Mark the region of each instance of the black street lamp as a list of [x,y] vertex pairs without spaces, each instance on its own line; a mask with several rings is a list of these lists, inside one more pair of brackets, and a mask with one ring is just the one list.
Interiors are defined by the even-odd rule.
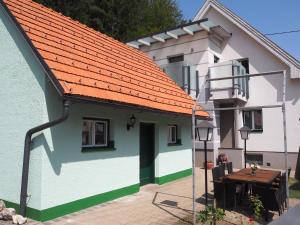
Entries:
[[245,126],[243,126],[243,127],[239,129],[241,135],[241,139],[245,140],[244,141],[244,166],[246,169],[246,142],[249,137],[249,132],[250,134],[251,130],[249,127]]
[[207,141],[209,141],[212,139],[213,129],[215,126],[207,121],[201,121],[196,127],[196,134],[198,138],[199,141],[203,141],[204,143],[204,149],[205,157],[204,161],[205,173],[205,204],[207,207],[208,201],[208,190],[207,171]]

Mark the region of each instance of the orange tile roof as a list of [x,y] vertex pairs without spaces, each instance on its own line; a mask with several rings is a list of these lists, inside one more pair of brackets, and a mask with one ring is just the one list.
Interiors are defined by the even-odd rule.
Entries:
[[[4,0],[5,4],[22,28],[61,86],[64,95],[78,96],[91,98],[95,98],[99,100],[110,101],[159,110],[184,114],[191,114],[194,101],[167,75],[145,54],[118,41],[108,36],[94,30],[55,11],[30,0]],[[207,113],[203,111],[198,111],[196,115],[208,117]]]

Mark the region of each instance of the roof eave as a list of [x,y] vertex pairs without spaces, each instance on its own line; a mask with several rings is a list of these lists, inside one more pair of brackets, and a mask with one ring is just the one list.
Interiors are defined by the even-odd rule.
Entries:
[[[127,103],[125,103],[113,101],[104,100],[96,98],[78,95],[70,95],[66,94],[62,97],[66,100],[71,100],[72,102],[85,103],[89,103],[107,106],[116,106],[119,108],[130,109],[148,111],[146,112],[151,112],[171,115],[178,116],[191,117],[192,111],[191,109],[191,114],[179,113],[170,111],[166,111],[152,108],[144,106],[135,105]],[[197,115],[196,117],[199,119],[206,119],[209,117],[201,116]]]

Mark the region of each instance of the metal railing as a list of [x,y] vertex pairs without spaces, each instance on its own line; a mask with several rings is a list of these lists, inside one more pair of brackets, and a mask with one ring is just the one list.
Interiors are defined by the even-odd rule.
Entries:
[[[210,96],[212,96],[212,92],[222,90],[228,90],[228,89],[232,90],[232,97],[237,97],[236,95],[242,96],[247,98],[248,100],[249,96],[249,79],[248,77],[244,77],[242,78],[235,79],[229,80],[225,80],[217,82],[215,81],[210,81],[209,80],[208,85]],[[246,74],[246,70],[242,65],[241,63],[235,60],[230,60],[232,61],[228,61],[215,64],[209,67],[209,72],[208,76],[210,80],[211,79],[227,76],[238,76]]]
[[199,72],[196,67],[196,65],[189,65],[188,63],[184,62],[178,62],[176,63],[171,63],[164,65],[161,66],[161,67],[165,73],[166,72],[186,93],[194,98],[199,94],[199,88],[201,81],[202,78],[199,76]]

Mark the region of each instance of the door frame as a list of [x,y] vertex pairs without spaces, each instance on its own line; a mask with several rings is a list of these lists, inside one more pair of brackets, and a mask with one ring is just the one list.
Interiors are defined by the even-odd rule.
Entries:
[[[156,124],[154,122],[142,121],[139,124],[139,180],[140,186],[142,186],[148,184],[155,183],[155,169],[156,163],[155,165],[156,153]],[[151,177],[151,181],[144,184],[141,184],[141,179],[140,175],[141,169],[140,161],[141,157],[141,128],[143,124],[150,125],[152,126],[153,132],[153,140],[152,159],[152,173],[153,177]]]
[[[219,115],[220,125],[220,148],[224,148],[233,149],[236,147],[236,142],[235,144],[236,139],[235,134],[235,115],[235,110],[228,110],[224,111],[220,111]],[[222,120],[222,114],[224,115],[226,113],[231,113],[232,119],[232,121],[230,121],[231,133],[230,131],[231,136],[231,140],[232,146],[222,146],[222,138],[223,132],[222,134],[224,127],[222,126],[222,122],[226,121],[227,120]],[[234,107],[234,104],[220,104],[220,107]],[[227,122],[229,122],[228,119]],[[223,127],[223,129],[221,128]]]

